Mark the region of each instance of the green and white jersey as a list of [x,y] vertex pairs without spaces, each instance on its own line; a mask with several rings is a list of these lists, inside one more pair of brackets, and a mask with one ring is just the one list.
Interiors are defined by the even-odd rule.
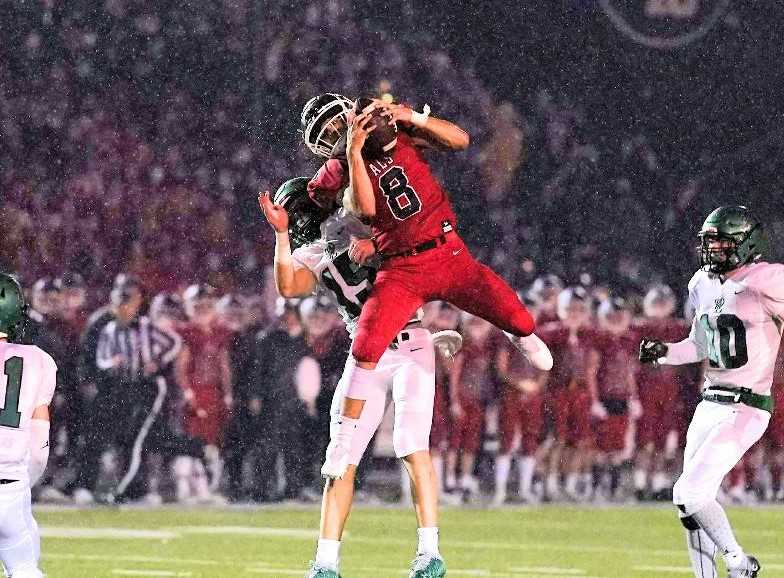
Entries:
[[689,298],[695,314],[689,339],[676,344],[668,344],[668,353],[661,363],[681,364],[707,359],[706,386],[721,385],[749,388],[756,393],[769,395],[784,322],[784,265],[758,262],[741,267],[722,283],[720,276],[698,270],[689,283]]
[[30,443],[32,414],[37,407],[50,404],[55,392],[57,366],[51,356],[36,346],[0,342],[0,478],[21,480],[28,479],[28,465],[30,457]]
[[[319,282],[319,286],[329,291],[334,297],[340,314],[350,335],[354,337],[361,310],[368,297],[377,272],[377,262],[362,266],[350,260],[348,253],[351,237],[366,239],[371,236],[371,229],[341,207],[321,224],[322,237],[315,242],[296,249],[292,255],[295,269],[306,268],[313,272]],[[412,321],[421,319],[423,313],[421,308]]]

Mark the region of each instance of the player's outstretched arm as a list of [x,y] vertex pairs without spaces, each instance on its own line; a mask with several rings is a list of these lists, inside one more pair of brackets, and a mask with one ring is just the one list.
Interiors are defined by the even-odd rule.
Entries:
[[416,127],[425,136],[433,140],[438,144],[451,150],[459,151],[468,148],[470,141],[470,135],[460,127],[452,122],[430,116],[426,113],[421,113],[414,111],[409,107],[401,104],[384,104],[385,111],[384,115],[391,120]]
[[268,222],[275,232],[276,239],[274,261],[274,273],[277,291],[284,298],[302,297],[312,294],[316,286],[316,277],[308,268],[295,268],[291,250],[288,232],[288,215],[282,206],[273,204],[268,191],[259,195],[259,204]]
[[347,138],[347,156],[349,171],[349,188],[347,193],[350,197],[350,204],[359,215],[366,218],[373,218],[375,214],[375,197],[372,184],[366,168],[362,154],[362,148],[368,135],[376,126],[367,127],[371,118],[370,114],[366,113],[357,116],[350,125]]

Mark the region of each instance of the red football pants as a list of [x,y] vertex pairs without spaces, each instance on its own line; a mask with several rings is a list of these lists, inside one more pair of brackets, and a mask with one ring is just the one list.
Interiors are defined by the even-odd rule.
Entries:
[[408,257],[392,257],[385,261],[379,271],[369,297],[363,306],[351,352],[357,361],[377,363],[394,338],[411,318],[415,311],[426,302],[440,300],[446,301],[465,311],[488,321],[500,329],[519,336],[531,335],[536,327],[533,318],[509,285],[489,268],[474,259],[458,234],[450,233],[445,244],[420,254]]

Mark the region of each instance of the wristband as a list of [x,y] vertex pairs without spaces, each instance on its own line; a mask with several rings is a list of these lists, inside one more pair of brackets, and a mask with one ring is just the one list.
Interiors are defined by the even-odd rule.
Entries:
[[292,263],[292,257],[288,232],[284,231],[285,232],[276,232],[275,259],[276,262],[282,265],[287,265]]
[[428,105],[424,105],[422,113],[416,111],[412,109],[411,116],[411,123],[416,126],[421,128],[425,126],[428,118],[430,114],[430,108]]

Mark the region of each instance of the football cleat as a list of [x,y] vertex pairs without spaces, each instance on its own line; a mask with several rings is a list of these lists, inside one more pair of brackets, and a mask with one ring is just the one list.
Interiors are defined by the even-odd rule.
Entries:
[[321,469],[321,476],[327,479],[342,479],[348,469],[349,463],[349,450],[332,440],[331,440],[327,448],[324,463]]
[[546,371],[552,370],[553,362],[552,355],[548,347],[539,337],[534,334],[523,337],[519,337],[504,331],[505,335],[516,348],[520,351],[533,367],[539,370]]
[[315,562],[311,562],[311,566],[305,576],[305,578],[341,578],[340,574],[333,570],[321,567],[315,565]]
[[409,574],[409,578],[441,578],[446,575],[446,567],[444,561],[440,558],[427,554],[419,554],[412,562]]
[[761,566],[758,560],[752,556],[746,556],[739,566],[731,569],[728,567],[727,578],[757,578],[761,570]]
[[461,349],[463,342],[463,338],[457,331],[451,330],[445,330],[434,333],[432,337],[434,345],[441,355],[447,358],[453,358],[456,353]]

